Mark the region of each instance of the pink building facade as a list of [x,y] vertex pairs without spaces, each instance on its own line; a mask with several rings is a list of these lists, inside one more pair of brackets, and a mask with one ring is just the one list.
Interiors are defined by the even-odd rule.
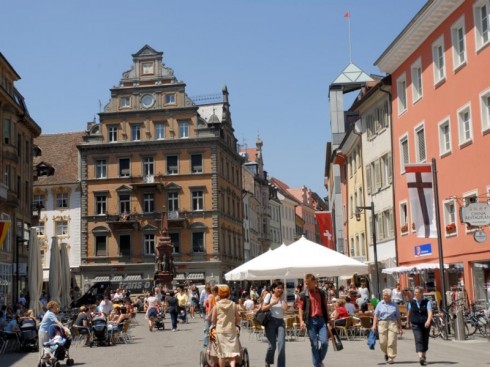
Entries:
[[[481,243],[474,240],[475,229],[461,222],[460,208],[472,202],[489,203],[490,199],[490,80],[490,0],[429,0],[409,24],[375,63],[384,73],[392,74],[393,165],[395,220],[398,265],[413,265],[421,263],[437,263],[439,257],[437,239],[417,238],[412,228],[411,211],[405,174],[405,165],[409,163],[430,163],[434,157],[437,165],[444,263],[450,266],[445,272],[446,289],[465,289],[470,300],[490,302],[490,239]],[[440,290],[438,271],[407,277],[404,281],[412,285],[434,284]],[[488,225],[479,229],[489,233]]]

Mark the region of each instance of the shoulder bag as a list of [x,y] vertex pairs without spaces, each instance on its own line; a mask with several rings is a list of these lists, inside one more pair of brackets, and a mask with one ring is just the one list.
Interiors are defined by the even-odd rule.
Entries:
[[262,308],[258,310],[255,315],[254,320],[263,326],[266,326],[268,322],[269,322],[271,318],[271,314],[270,310],[262,310]]
[[337,331],[334,326],[333,329],[328,323],[328,329],[330,332],[330,337],[332,341],[332,346],[334,350],[335,351],[339,351],[343,350],[343,345],[339,335],[338,335]]

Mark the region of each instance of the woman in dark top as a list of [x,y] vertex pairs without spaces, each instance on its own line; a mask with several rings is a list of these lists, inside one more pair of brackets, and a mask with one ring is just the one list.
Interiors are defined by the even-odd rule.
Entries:
[[171,317],[172,329],[172,331],[176,331],[177,327],[178,306],[178,301],[175,295],[174,291],[170,291],[166,301],[167,303],[167,310]]
[[428,349],[430,327],[432,318],[432,305],[430,301],[422,296],[422,288],[416,287],[414,291],[414,297],[408,304],[408,325],[412,327],[415,343],[417,353],[418,353],[420,365],[424,366],[427,364],[426,359],[426,353]]

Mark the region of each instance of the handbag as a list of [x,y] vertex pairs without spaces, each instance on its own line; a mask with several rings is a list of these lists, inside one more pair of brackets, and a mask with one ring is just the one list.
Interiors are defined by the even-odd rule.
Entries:
[[328,325],[328,329],[329,329],[331,335],[332,345],[334,351],[339,351],[343,350],[343,345],[339,335],[336,329],[331,327],[332,326]]
[[369,334],[367,344],[369,347],[369,349],[373,350],[375,349],[376,339],[376,332],[372,330],[371,330]]
[[271,316],[271,312],[268,310],[266,311],[262,310],[258,310],[255,315],[254,318],[254,320],[263,326],[266,326],[267,324],[270,320]]

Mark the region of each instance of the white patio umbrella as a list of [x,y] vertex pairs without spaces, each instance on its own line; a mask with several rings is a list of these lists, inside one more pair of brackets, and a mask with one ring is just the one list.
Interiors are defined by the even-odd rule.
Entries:
[[267,280],[272,279],[268,277],[262,278],[250,275],[248,271],[249,267],[256,267],[267,266],[267,264],[272,264],[278,259],[278,255],[287,247],[284,243],[281,246],[274,250],[270,249],[266,252],[252,259],[236,268],[225,274],[225,279],[228,281],[256,280],[264,279]]
[[71,301],[70,295],[71,285],[71,274],[69,258],[67,243],[60,243],[61,267],[61,273],[60,271],[61,279],[61,296],[60,300],[61,302],[61,306],[65,308],[69,308]]
[[43,278],[43,271],[42,266],[40,249],[39,242],[37,235],[37,229],[33,226],[30,231],[29,255],[28,262],[28,288],[30,297],[30,301],[29,308],[33,310],[36,316],[40,311],[42,306],[39,301],[40,295],[42,290]]
[[60,249],[58,243],[57,237],[52,237],[51,247],[50,252],[49,277],[49,299],[60,303],[61,283],[61,262]]
[[276,257],[274,262],[270,262],[266,264],[261,263],[260,266],[253,265],[248,270],[248,274],[252,277],[271,279],[277,278],[282,279],[303,278],[306,274],[311,273],[320,277],[351,275],[355,273],[362,274],[368,272],[368,265],[351,258],[317,243],[310,241],[303,236],[299,240],[289,245]]

